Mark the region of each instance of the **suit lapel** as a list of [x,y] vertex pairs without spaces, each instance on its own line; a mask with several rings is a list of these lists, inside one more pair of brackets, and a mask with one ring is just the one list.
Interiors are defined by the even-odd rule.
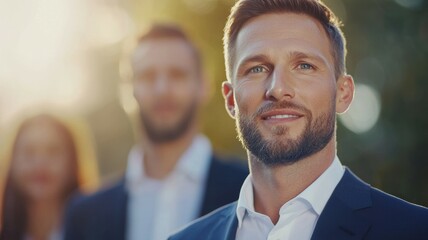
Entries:
[[225,231],[226,235],[224,239],[227,240],[235,240],[238,223],[236,212],[237,202],[236,202],[232,204],[234,205],[233,206],[227,216],[227,222]]
[[113,216],[110,220],[110,227],[114,232],[109,236],[105,236],[106,238],[111,239],[126,239],[126,229],[127,223],[126,225],[127,216],[128,208],[127,210],[128,202],[128,194],[125,185],[124,181],[121,182],[116,190],[115,199],[113,202],[112,209],[109,210],[113,212]]
[[331,196],[319,218],[311,239],[313,240],[334,239],[362,239],[370,227],[370,223],[358,216],[358,211],[367,208],[371,207],[370,186],[360,180],[347,169],[346,168],[344,175]]
[[217,195],[223,189],[219,188],[220,184],[217,182],[222,180],[217,178],[222,174],[218,171],[220,171],[220,167],[217,162],[213,154],[211,161],[207,178],[205,186],[205,191],[201,208],[199,215],[199,217],[200,217],[208,213],[213,210],[213,205],[215,205],[215,200],[217,197]]
[[233,202],[238,199],[240,190],[243,183],[248,174],[248,170],[238,164],[234,165],[233,161],[229,163],[226,163],[219,159],[214,155],[212,155],[210,166],[208,172],[207,178],[205,182],[205,191],[199,214],[200,217],[218,208]]
[[208,239],[217,240],[235,240],[238,223],[237,217],[236,216],[236,212],[237,202],[234,202],[228,206],[224,213],[224,219],[220,219],[220,220],[225,222],[219,225],[219,226]]

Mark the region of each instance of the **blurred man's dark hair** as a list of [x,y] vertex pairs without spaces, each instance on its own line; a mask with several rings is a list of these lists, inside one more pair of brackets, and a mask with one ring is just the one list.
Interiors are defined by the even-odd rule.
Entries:
[[138,45],[144,42],[149,40],[168,39],[172,39],[181,40],[187,44],[190,48],[193,53],[195,60],[198,73],[202,73],[202,58],[199,50],[193,42],[188,36],[182,29],[182,28],[176,25],[172,24],[165,24],[159,23],[151,26],[149,30],[143,34],[138,38]]

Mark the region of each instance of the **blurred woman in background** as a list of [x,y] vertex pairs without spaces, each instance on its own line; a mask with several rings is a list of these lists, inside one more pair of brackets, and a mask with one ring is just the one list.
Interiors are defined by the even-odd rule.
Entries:
[[[61,239],[63,213],[67,203],[71,196],[79,192],[79,188],[82,178],[79,174],[79,166],[77,145],[69,128],[62,122],[51,115],[41,114],[24,121],[18,129],[11,151],[10,164],[3,195],[0,240],[54,240]],[[93,172],[92,177],[97,177],[97,173]]]

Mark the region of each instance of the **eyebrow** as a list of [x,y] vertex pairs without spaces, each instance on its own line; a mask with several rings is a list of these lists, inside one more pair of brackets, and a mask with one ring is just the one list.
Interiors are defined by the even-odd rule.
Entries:
[[289,53],[288,52],[288,56],[292,59],[312,59],[316,61],[323,63],[321,64],[327,65],[327,61],[323,56],[316,54],[305,53],[300,51],[293,51]]

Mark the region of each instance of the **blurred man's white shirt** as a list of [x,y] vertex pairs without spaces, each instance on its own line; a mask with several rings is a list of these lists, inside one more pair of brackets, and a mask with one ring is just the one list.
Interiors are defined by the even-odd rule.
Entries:
[[126,184],[129,195],[127,214],[127,219],[126,240],[164,240],[172,233],[198,217],[205,191],[205,184],[212,156],[212,148],[208,139],[204,136],[198,135],[193,141],[191,145],[180,158],[175,169],[168,177],[162,180],[151,179],[144,174],[143,153],[139,147],[134,147],[129,154],[127,171],[125,177]]
[[280,209],[280,218],[275,226],[269,217],[254,210],[254,196],[251,175],[248,176],[242,187],[238,201],[236,214],[238,219],[238,226],[236,236],[236,240],[258,240],[262,239],[271,240],[310,240],[318,219],[327,202],[344,173],[344,169],[337,156],[329,167],[329,168],[308,187],[297,196],[286,203]]

